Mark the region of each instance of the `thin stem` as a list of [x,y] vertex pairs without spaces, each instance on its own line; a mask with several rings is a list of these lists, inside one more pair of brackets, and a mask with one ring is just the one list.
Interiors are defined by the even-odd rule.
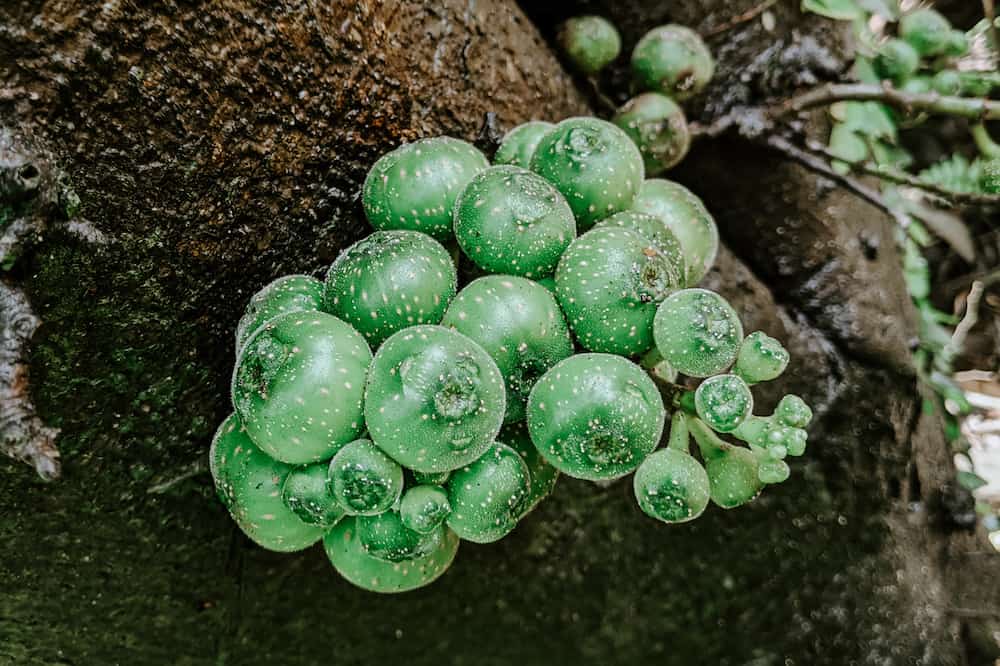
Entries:
[[1000,145],[994,141],[983,123],[979,123],[971,127],[970,131],[980,153],[987,158],[1000,158]]
[[941,351],[941,355],[950,366],[950,361],[960,353],[971,330],[978,321],[979,305],[984,289],[983,283],[975,280],[972,284],[966,300],[966,310],[963,317],[956,327],[951,338]]
[[671,418],[670,429],[668,441],[668,448],[688,453],[689,449],[690,434],[688,428],[685,412],[678,410],[673,413]]
[[739,25],[752,20],[766,11],[780,1],[778,0],[766,0],[740,14],[733,17],[729,20],[702,33],[703,38],[708,38],[713,37],[728,31]]
[[1000,119],[1000,101],[940,95],[936,92],[926,93],[914,93],[902,91],[886,84],[847,83],[849,84],[825,84],[789,99],[772,109],[772,114],[776,117],[785,117],[818,106],[825,106],[841,101],[874,101],[886,103],[906,111],[921,111],[963,117],[978,121],[996,119]]
[[697,417],[688,415],[686,419],[689,431],[699,446],[702,456],[707,460],[719,457],[723,455],[733,447],[733,445],[721,439],[713,430]]

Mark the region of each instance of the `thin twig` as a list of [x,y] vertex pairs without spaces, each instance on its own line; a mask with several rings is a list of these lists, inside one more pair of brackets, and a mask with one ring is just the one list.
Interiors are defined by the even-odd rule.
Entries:
[[742,24],[752,20],[763,13],[776,4],[780,0],[765,0],[747,11],[733,17],[729,20],[702,33],[703,38],[708,38],[713,37],[728,31]]
[[825,84],[789,99],[772,109],[772,114],[776,117],[785,117],[818,106],[825,106],[841,101],[876,101],[886,103],[906,111],[921,111],[963,117],[975,120],[991,120],[1000,119],[1000,101],[974,98],[967,98],[941,95],[937,93],[913,93],[901,91],[887,84],[883,85],[858,83]]
[[966,300],[966,310],[964,316],[956,327],[949,342],[945,346],[941,353],[945,358],[952,359],[960,353],[971,330],[978,321],[979,305],[984,289],[983,283],[975,280],[972,284]]
[[200,475],[210,470],[204,455],[187,464],[179,471],[173,474],[168,478],[162,479],[147,488],[147,494],[163,494],[178,484],[183,481]]
[[990,50],[993,56],[994,65],[997,65],[997,52],[1000,47],[1000,32],[997,27],[995,22],[996,18],[995,4],[994,0],[982,0],[984,15],[988,22],[988,30],[993,44]]

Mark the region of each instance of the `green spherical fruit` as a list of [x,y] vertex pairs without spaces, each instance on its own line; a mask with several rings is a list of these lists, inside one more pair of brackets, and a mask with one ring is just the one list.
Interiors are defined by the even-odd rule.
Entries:
[[1000,194],[1000,158],[994,158],[982,162],[980,181],[980,185],[984,193],[991,194]]
[[695,393],[695,404],[698,415],[705,423],[718,432],[731,432],[737,428],[752,411],[753,399],[750,389],[740,377],[730,374],[711,377],[701,383]]
[[678,100],[684,100],[698,93],[709,83],[714,71],[714,62],[708,49],[697,33],[687,27],[678,25],[666,25],[651,30],[639,40],[632,53],[631,64],[634,78],[642,89],[659,92]]
[[484,271],[534,278],[551,274],[563,252],[576,235],[576,223],[569,205],[559,191],[541,176],[517,166],[504,165],[492,167],[476,176],[462,192],[455,205],[455,235],[464,253]]
[[657,175],[679,163],[686,155],[690,146],[690,134],[683,110],[670,97],[657,93],[644,93],[633,98],[620,108],[612,119],[613,123],[622,128],[637,145],[644,159],[645,171],[647,176]]
[[359,439],[345,445],[331,460],[328,470],[328,483],[333,495],[340,506],[348,515],[376,515],[384,512],[394,505],[401,495],[404,485],[402,468],[368,439]]
[[630,210],[615,214],[597,224],[594,228],[610,227],[614,226],[629,229],[638,233],[668,259],[674,270],[673,282],[682,286],[686,280],[686,270],[683,250],[678,239],[661,218],[648,214]]
[[380,158],[368,173],[363,188],[363,207],[369,222],[377,229],[406,229],[424,232],[440,240],[451,238],[454,203],[460,192],[475,175],[489,166],[487,158],[472,145],[452,137],[437,137],[421,140],[401,146]]
[[446,327],[425,325],[404,329],[388,339],[378,351],[373,362],[365,397],[365,416],[371,437],[380,448],[404,466],[419,472],[443,472],[469,464],[487,451],[500,428],[506,409],[505,386],[497,365],[484,349],[466,336]]
[[731,365],[736,358],[743,338],[742,326],[733,308],[719,294],[703,289],[687,289],[676,292],[665,299],[657,311],[653,325],[653,333],[658,351],[678,372],[694,377],[707,377],[722,372]]
[[527,279],[510,276],[487,276],[473,281],[458,294],[442,321],[442,326],[450,326],[480,345],[496,363],[503,377],[506,390],[506,422],[523,421],[528,394],[538,378],[557,362],[571,355],[574,350],[567,326],[555,298],[541,286]]
[[508,446],[517,452],[525,463],[530,473],[530,488],[522,513],[522,517],[531,511],[546,497],[551,493],[554,488],[559,475],[559,470],[543,458],[531,440],[525,423],[514,423],[504,426],[497,438],[497,442]]
[[[900,89],[909,93],[926,93],[934,89],[934,82],[931,77],[918,75],[908,79],[901,84]],[[853,132],[853,130],[849,130],[850,134],[855,137],[856,140],[861,142],[864,154],[860,160],[851,160],[854,161],[862,161],[867,154],[868,150],[868,145],[866,141]]]
[[432,472],[426,473],[409,470],[414,480],[417,484],[432,485],[444,485],[450,476],[450,471],[438,472]]
[[526,507],[530,490],[530,472],[521,457],[510,447],[499,443],[493,445],[484,455],[472,463],[454,472],[448,482],[448,497],[453,510],[445,522],[462,539],[478,543],[489,543],[499,540],[513,530]]
[[281,496],[282,484],[293,468],[269,457],[252,442],[242,427],[236,414],[231,414],[221,425],[214,436],[209,453],[211,474],[219,497],[240,529],[254,542],[266,549],[282,552],[302,550],[319,540],[323,536],[324,528],[304,522],[283,503]]
[[450,254],[442,245],[426,234],[404,230],[376,231],[348,248],[334,261],[326,277],[325,292],[325,310],[343,319],[364,335],[372,347],[376,347],[392,334],[409,326],[426,323],[437,324],[457,291],[456,269]]
[[899,35],[914,48],[920,56],[930,56],[942,54],[948,49],[952,30],[950,22],[943,16],[933,9],[925,8],[908,13],[901,18],[899,25]]
[[444,489],[436,485],[418,485],[407,490],[404,494],[401,501],[399,511],[403,524],[409,529],[422,534],[430,533],[443,524],[452,511],[448,496]]
[[636,232],[626,228],[600,227],[592,230],[574,241],[561,259],[556,274],[556,296],[579,343],[590,351],[627,355],[637,355],[649,349],[653,344],[652,325],[659,304],[669,294],[680,286],[678,266],[660,252],[658,248]]
[[236,334],[236,344],[237,354],[241,351],[251,334],[268,321],[282,314],[290,312],[306,312],[322,310],[323,300],[323,283],[312,277],[304,275],[287,275],[274,280],[251,297],[245,313],[238,323]]
[[293,469],[287,476],[282,486],[282,499],[287,507],[293,511],[303,522],[327,528],[332,526],[345,515],[345,510],[339,504],[328,483],[328,463],[316,463]]
[[699,198],[680,184],[661,179],[652,179],[644,181],[632,206],[633,210],[660,218],[679,241],[684,254],[687,274],[686,286],[694,286],[703,278],[715,261],[719,244],[719,236],[715,221]]
[[320,312],[290,312],[268,321],[249,338],[234,370],[232,386],[233,403],[250,437],[266,453],[283,462],[302,464],[328,459],[344,444],[358,437],[364,430],[362,403],[367,369],[372,357],[365,339],[350,326],[334,316]]
[[579,230],[588,229],[601,219],[630,208],[644,177],[643,159],[638,149],[625,132],[609,122],[589,117],[565,119],[541,139],[531,162],[531,170],[543,176],[563,194],[573,211]]
[[890,80],[898,84],[908,79],[918,70],[920,63],[920,55],[910,43],[901,39],[891,39],[880,47],[873,61],[873,67],[880,78]]
[[967,34],[960,30],[952,30],[949,34],[942,52],[945,55],[953,57],[960,57],[966,55],[970,49],[970,43]]
[[756,498],[764,485],[758,477],[758,461],[749,449],[733,446],[707,461],[706,468],[711,490],[711,500],[717,505],[726,509],[738,507]]
[[590,15],[571,18],[562,24],[557,37],[559,44],[575,67],[585,74],[594,75],[617,58],[621,48],[621,39],[614,25],[605,18]]
[[530,121],[515,127],[506,133],[502,139],[493,160],[495,165],[513,165],[528,169],[538,144],[543,136],[555,128],[555,124],[542,121]]
[[446,530],[434,551],[427,555],[416,559],[393,562],[377,558],[368,553],[360,538],[355,518],[348,518],[339,522],[324,538],[324,545],[327,555],[337,572],[352,584],[370,591],[382,593],[399,593],[419,588],[429,584],[442,575],[450,565],[458,549],[459,539],[452,531]]
[[554,276],[548,276],[543,278],[537,279],[536,282],[552,294],[554,295],[556,290]]
[[789,353],[779,341],[767,335],[760,330],[747,335],[740,347],[733,372],[750,384],[773,380],[784,372],[790,359]]
[[689,454],[673,449],[660,449],[649,455],[638,468],[633,479],[634,492],[640,508],[649,516],[667,523],[679,523],[693,520],[703,513],[710,499],[710,486],[707,473],[700,463]]
[[544,458],[562,472],[572,477],[590,480],[614,479],[633,471],[656,446],[664,426],[665,412],[660,394],[653,382],[640,367],[621,357],[605,354],[578,354],[562,361],[547,372],[539,381],[529,396],[527,421],[531,439]]
[[354,520],[358,536],[367,554],[381,560],[391,562],[402,562],[425,558],[435,552],[440,546],[445,537],[446,529],[439,524],[436,528],[424,533],[417,532],[406,526],[399,512],[394,510],[371,516],[359,516]]
[[935,91],[943,95],[957,95],[961,94],[963,85],[961,74],[955,70],[942,70],[935,74],[931,82],[931,88]]

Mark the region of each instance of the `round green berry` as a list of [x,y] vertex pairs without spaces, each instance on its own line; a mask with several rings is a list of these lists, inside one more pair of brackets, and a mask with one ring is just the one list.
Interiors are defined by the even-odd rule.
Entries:
[[290,509],[304,522],[327,528],[332,526],[345,515],[345,510],[338,502],[328,482],[328,463],[315,463],[293,469],[286,478],[282,486],[282,498],[286,506]]
[[241,351],[251,334],[268,321],[282,314],[290,312],[306,312],[323,310],[323,283],[312,277],[304,275],[288,275],[274,280],[252,296],[245,312],[238,324],[236,332],[236,344],[237,354]]
[[380,158],[368,173],[363,188],[363,207],[369,222],[377,229],[407,229],[427,233],[440,241],[452,237],[454,202],[463,188],[476,174],[489,166],[486,157],[472,145],[452,137],[438,137],[420,140],[401,146]]
[[950,22],[938,12],[929,8],[924,8],[905,14],[901,19],[899,25],[899,35],[914,48],[920,56],[932,56],[942,54],[948,49],[952,30]]
[[411,530],[424,534],[432,532],[444,522],[452,510],[447,494],[444,489],[436,485],[418,485],[407,490],[404,494],[401,501],[399,511],[403,524]]
[[492,167],[473,178],[457,200],[455,208],[455,235],[461,248],[470,259],[487,272],[530,277],[541,277],[552,273],[562,253],[576,235],[576,223],[569,205],[559,191],[541,176],[518,166],[505,165]]
[[746,336],[740,347],[733,372],[749,384],[773,380],[782,374],[787,367],[790,357],[788,352],[779,341],[767,335],[761,331],[756,331]]
[[679,291],[666,298],[657,310],[653,325],[653,335],[660,353],[677,371],[693,377],[707,377],[722,372],[732,364],[736,357],[743,338],[743,329],[734,309],[719,295],[710,291],[696,288]]
[[555,128],[555,124],[542,121],[530,121],[515,127],[506,133],[502,139],[493,160],[495,165],[513,165],[528,169],[538,144],[543,136]]
[[935,73],[931,81],[931,88],[936,92],[943,95],[957,95],[961,94],[963,85],[961,74],[955,70],[947,69]]
[[667,258],[674,270],[673,282],[678,285],[684,285],[686,281],[686,273],[684,253],[679,241],[669,227],[659,218],[652,215],[630,210],[615,214],[597,224],[594,228],[617,226],[635,231]]
[[709,479],[711,500],[717,505],[726,509],[738,507],[756,498],[764,485],[759,477],[758,460],[750,450],[735,445],[709,459],[706,464],[706,471]]
[[528,394],[538,378],[557,362],[571,355],[574,351],[569,332],[561,311],[553,295],[536,283],[526,279],[510,276],[487,276],[473,281],[458,294],[442,321],[442,326],[450,326],[480,345],[496,363],[503,377],[506,389],[506,422],[523,421]]
[[454,559],[460,540],[452,531],[446,529],[432,553],[419,558],[394,562],[382,559],[369,554],[359,535],[355,518],[348,518],[339,522],[324,538],[324,545],[327,555],[337,572],[352,584],[370,591],[382,593],[399,593],[419,588],[430,584],[444,573]]
[[367,369],[372,357],[365,339],[348,324],[329,314],[318,312],[290,312],[268,321],[249,338],[234,371],[232,386],[233,403],[251,439],[269,455],[284,462],[302,464],[328,459],[344,444],[358,437],[364,430],[362,403]]
[[573,242],[560,261],[556,274],[556,296],[579,343],[590,351],[628,355],[636,355],[648,350],[653,344],[652,325],[659,303],[678,286],[679,268],[645,238],[631,229],[609,226],[593,229]]
[[441,486],[445,484],[450,476],[450,471],[436,472],[428,472],[428,473],[409,470],[416,484],[435,485]]
[[559,475],[559,470],[542,457],[531,440],[525,423],[512,423],[505,426],[497,437],[497,442],[508,446],[517,452],[525,463],[530,473],[530,487],[527,500],[522,511],[522,516],[527,514],[552,492],[554,488]]
[[328,470],[329,486],[335,499],[348,515],[374,515],[384,512],[394,505],[400,496],[404,485],[402,468],[368,439],[358,439],[343,446],[331,460]]
[[393,562],[402,562],[425,558],[437,550],[445,537],[446,530],[439,524],[436,528],[423,533],[415,531],[405,525],[400,513],[394,509],[377,515],[359,516],[354,520],[358,536],[366,552],[371,556],[384,561]]
[[970,50],[970,42],[966,33],[961,30],[951,30],[947,37],[945,45],[942,50],[943,55],[954,57],[960,57],[966,55]]
[[682,185],[662,179],[652,179],[644,181],[633,204],[633,210],[660,218],[679,241],[684,254],[687,274],[686,286],[694,286],[703,278],[715,261],[719,244],[719,236],[715,221],[699,198]]
[[621,49],[621,39],[614,25],[605,18],[590,15],[571,18],[563,23],[558,33],[557,41],[575,67],[585,74],[594,75],[617,58]]
[[536,283],[540,285],[552,294],[555,295],[555,283],[554,276],[546,276],[546,277],[537,279]]
[[700,384],[695,394],[695,404],[698,415],[705,423],[718,432],[733,432],[751,412],[753,405],[752,393],[746,383],[737,375],[727,374],[708,378]]
[[[805,428],[810,422],[812,418],[812,411],[809,407],[799,396],[793,395],[786,395],[780,401],[775,411],[775,415],[783,425],[799,429]],[[792,455],[796,454],[789,451]]]
[[637,470],[633,479],[634,492],[640,508],[649,516],[667,523],[679,523],[693,520],[703,513],[708,504],[710,496],[710,485],[706,471],[698,461],[687,453],[673,449],[660,449],[647,456]]
[[445,522],[462,539],[478,543],[489,543],[499,540],[513,530],[527,505],[530,489],[530,472],[521,457],[510,447],[499,443],[493,445],[482,457],[453,473],[447,485],[448,495],[452,510]]
[[484,349],[467,337],[447,327],[424,325],[402,330],[388,339],[378,351],[373,361],[365,396],[365,415],[371,437],[382,450],[406,467],[421,472],[443,472],[469,464],[487,451],[500,428],[506,409],[505,386],[497,365]]
[[320,539],[324,531],[323,527],[304,522],[282,502],[281,486],[293,468],[269,457],[252,442],[242,427],[236,414],[231,414],[221,425],[214,436],[209,453],[211,474],[219,497],[240,529],[254,542],[266,549],[283,552],[302,550]]
[[327,274],[325,288],[325,310],[354,326],[375,349],[392,334],[409,326],[426,323],[437,324],[457,291],[456,269],[450,254],[441,244],[426,234],[405,230],[376,231],[348,248],[334,261]]
[[541,139],[531,162],[531,169],[548,180],[563,194],[573,211],[579,230],[588,229],[601,219],[630,208],[644,177],[643,159],[638,149],[625,132],[609,122],[589,117],[565,119]]
[[645,34],[635,46],[631,59],[633,76],[642,89],[659,92],[678,100],[683,100],[700,92],[710,80],[714,71],[714,61],[707,47],[697,33],[687,27],[678,25],[666,25],[654,29]]
[[898,84],[908,79],[918,70],[920,63],[920,55],[910,43],[901,39],[891,39],[880,47],[873,61],[873,67],[880,78],[890,80]]
[[670,98],[659,93],[645,93],[632,98],[615,113],[612,122],[623,129],[635,143],[643,156],[646,176],[656,175],[678,164],[686,155],[690,146],[690,134],[683,110]]
[[991,194],[1000,194],[1000,158],[994,158],[983,161],[981,169],[980,185],[984,193]]
[[605,354],[578,354],[562,361],[543,375],[529,396],[527,421],[531,440],[547,461],[569,476],[589,480],[614,479],[633,471],[656,446],[664,426],[665,412],[660,394],[651,379],[640,367],[621,357]]

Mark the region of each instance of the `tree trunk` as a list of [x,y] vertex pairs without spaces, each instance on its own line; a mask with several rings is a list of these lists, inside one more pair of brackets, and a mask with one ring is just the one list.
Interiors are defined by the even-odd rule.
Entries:
[[[671,527],[652,522],[636,509],[628,482],[603,487],[563,478],[553,495],[508,538],[490,547],[464,543],[450,572],[429,588],[394,597],[373,596],[338,578],[319,547],[292,556],[268,553],[247,543],[216,499],[204,463],[212,431],[227,413],[234,327],[249,296],[273,277],[291,272],[320,275],[339,250],[369,231],[359,205],[360,184],[373,160],[402,141],[441,133],[473,139],[487,111],[503,125],[589,113],[586,88],[566,75],[544,40],[563,11],[528,6],[532,21],[512,2],[253,0],[91,3],[80,0],[23,1],[0,9],[0,218],[4,343],[0,446],[57,479],[47,484],[23,464],[0,462],[0,660],[19,664],[208,663],[467,664],[657,663],[662,664],[965,664],[959,594],[970,589],[953,567],[973,548],[969,535],[953,531],[945,508],[953,504],[951,459],[936,416],[922,411],[908,352],[915,329],[889,219],[821,180],[733,138],[701,143],[674,176],[704,197],[728,245],[706,283],[733,301],[748,331],[762,329],[788,343],[794,364],[758,402],[766,412],[784,392],[797,392],[818,408],[809,451],[793,468],[792,479],[741,510],[711,510],[695,523]],[[771,34],[753,20],[711,42],[721,64],[712,86],[693,113],[702,120],[841,72],[845,46],[835,24],[781,2]],[[754,1],[580,3],[615,17],[628,49],[645,30],[672,19],[706,31],[751,7]],[[977,608],[999,607],[995,587],[978,590]],[[1000,567],[992,563],[977,571],[995,580]],[[607,81],[622,92],[620,70]]]

